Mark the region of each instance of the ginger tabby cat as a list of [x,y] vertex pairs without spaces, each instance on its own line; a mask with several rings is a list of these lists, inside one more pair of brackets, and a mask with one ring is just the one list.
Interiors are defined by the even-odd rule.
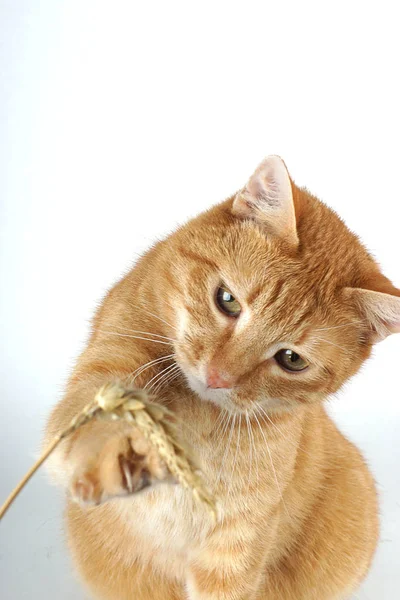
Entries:
[[126,424],[95,422],[85,426],[64,442],[51,461],[51,472],[68,491],[67,522],[69,543],[77,568],[95,598],[103,600],[330,600],[349,599],[368,571],[378,540],[378,509],[374,481],[359,451],[340,432],[324,410],[323,401],[359,370],[370,354],[373,343],[400,329],[400,293],[380,271],[378,265],[335,213],[307,191],[294,185],[280,157],[268,156],[239,193],[196,218],[153,247],[107,295],[94,320],[92,334],[68,384],[65,396],[52,413],[47,430],[48,440],[91,400],[102,383],[115,380],[150,390],[159,403],[165,403],[179,417],[181,439],[193,448],[211,491],[219,498],[219,519],[214,525],[205,508],[194,503],[191,494],[172,482],[165,466],[138,432]]

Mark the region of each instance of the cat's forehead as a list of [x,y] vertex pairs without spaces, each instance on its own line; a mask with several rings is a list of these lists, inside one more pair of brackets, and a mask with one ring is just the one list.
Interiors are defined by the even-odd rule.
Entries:
[[185,240],[185,244],[180,246],[181,253],[193,269],[193,273],[198,273],[198,269],[211,270],[220,274],[225,283],[234,285],[241,294],[255,293],[253,288],[257,288],[259,294],[265,284],[267,288],[273,278],[277,277],[286,279],[302,273],[301,262],[298,258],[291,255],[278,243],[264,232],[252,222],[246,222],[234,221],[223,227],[213,225],[199,229],[195,229]]
[[336,278],[331,264],[326,261],[317,266],[307,254],[301,255],[290,253],[286,247],[266,234],[251,222],[232,222],[223,227],[212,226],[195,230],[186,240],[186,244],[180,248],[184,260],[177,268],[177,272],[184,280],[182,288],[187,297],[193,296],[193,301],[210,293],[222,282],[229,288],[246,309],[253,325],[263,327],[267,322],[271,329],[278,331],[280,335],[296,330],[299,334],[312,322],[321,323],[335,311],[335,299],[341,282]]

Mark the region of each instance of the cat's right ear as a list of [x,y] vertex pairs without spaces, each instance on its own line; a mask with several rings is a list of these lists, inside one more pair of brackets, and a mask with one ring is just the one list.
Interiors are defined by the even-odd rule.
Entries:
[[252,219],[260,224],[270,234],[285,240],[291,247],[296,247],[299,243],[296,226],[296,219],[291,182],[285,164],[279,156],[268,156],[259,166],[246,185],[236,196],[233,203],[232,212],[239,217]]

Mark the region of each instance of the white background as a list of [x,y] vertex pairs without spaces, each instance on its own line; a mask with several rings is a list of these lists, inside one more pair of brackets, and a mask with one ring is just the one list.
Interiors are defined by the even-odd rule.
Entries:
[[[38,447],[46,416],[61,394],[63,383],[86,337],[91,314],[106,290],[150,243],[193,215],[240,188],[265,154],[280,153],[297,183],[308,186],[339,213],[379,259],[384,271],[400,287],[398,235],[400,196],[398,180],[400,153],[398,21],[395,2],[217,2],[134,2],[1,0],[0,6],[1,82],[0,111],[1,291],[0,298],[1,474],[0,499],[4,498],[30,465]],[[374,357],[331,406],[343,430],[362,448],[379,482],[382,511],[382,540],[371,574],[357,597],[363,600],[393,600],[399,597],[400,513],[400,417],[398,384],[400,340],[394,336],[377,347]],[[61,535],[61,500],[41,473],[29,485],[0,525],[0,565],[1,597],[5,600],[79,600],[84,597],[72,573]]]

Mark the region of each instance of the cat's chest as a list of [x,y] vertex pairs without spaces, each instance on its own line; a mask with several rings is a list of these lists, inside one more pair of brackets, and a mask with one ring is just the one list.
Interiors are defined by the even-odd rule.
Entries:
[[207,508],[195,502],[190,492],[178,485],[164,484],[159,484],[154,489],[140,494],[129,503],[125,504],[122,510],[125,522],[135,539],[141,539],[156,547],[163,547],[165,551],[171,550],[178,551],[187,551],[191,545],[201,543],[212,525],[212,518]]
[[[179,484],[166,484],[160,483],[152,489],[139,494],[130,501],[124,504],[124,518],[133,534],[148,540],[153,540],[154,544],[161,545],[160,539],[167,540],[167,544],[179,551],[185,551],[192,547],[203,543],[214,526],[214,520],[208,507],[195,500],[190,490],[185,489]],[[202,450],[200,463],[204,482],[216,501],[218,516],[219,520],[231,516],[236,512],[238,504],[242,505],[246,495],[246,506],[249,502],[247,486],[239,492],[234,489],[235,473],[230,460],[226,460],[226,465],[217,460],[211,449],[205,445]],[[242,462],[238,458],[237,467]]]
[[[119,510],[126,526],[136,545],[138,541],[153,551],[159,550],[165,555],[186,555],[207,543],[207,537],[213,529],[214,523],[208,508],[195,501],[190,491],[178,485],[160,483],[150,490],[146,490],[126,502],[121,503]],[[251,497],[248,492],[252,474],[246,453],[241,452],[237,444],[230,446],[206,436],[199,436],[193,444],[199,466],[203,474],[203,479],[209,490],[214,494],[218,507],[218,518],[222,519],[236,515],[239,507],[243,514],[243,506],[250,507]]]

